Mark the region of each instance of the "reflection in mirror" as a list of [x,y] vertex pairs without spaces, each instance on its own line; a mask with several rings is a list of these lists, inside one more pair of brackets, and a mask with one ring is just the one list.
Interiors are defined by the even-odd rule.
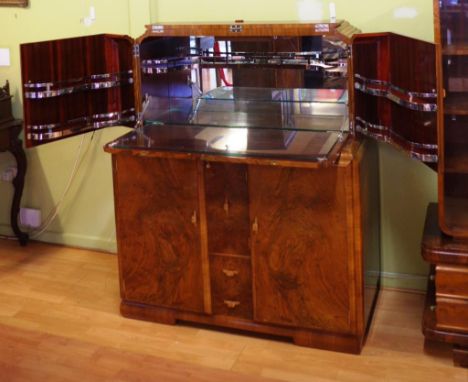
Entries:
[[319,36],[231,37],[227,38],[203,37],[152,37],[143,40],[140,47],[142,82],[142,93],[147,103],[143,117],[146,124],[185,124],[209,126],[246,128],[250,127],[299,130],[339,131],[348,130],[348,115],[347,68],[348,52],[347,45],[336,39]]

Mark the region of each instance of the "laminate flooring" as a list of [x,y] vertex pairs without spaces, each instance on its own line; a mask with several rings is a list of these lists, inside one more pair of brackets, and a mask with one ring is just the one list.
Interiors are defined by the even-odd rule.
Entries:
[[334,381],[435,382],[441,381],[468,382],[468,369],[453,367],[450,347],[430,342],[424,351],[424,339],[421,333],[421,323],[424,300],[423,294],[384,290],[381,294],[367,341],[361,355],[352,355],[300,347],[287,342],[185,325],[169,326],[123,318],[119,313],[119,295],[117,257],[111,254],[32,242],[26,247],[20,247],[16,242],[0,240],[0,382],[87,381],[201,381],[205,382],[256,381],[289,381],[330,382]]

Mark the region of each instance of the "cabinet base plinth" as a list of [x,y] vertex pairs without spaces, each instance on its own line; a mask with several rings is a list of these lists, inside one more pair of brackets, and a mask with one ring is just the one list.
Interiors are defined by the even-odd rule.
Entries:
[[422,327],[423,334],[427,340],[451,344],[453,347],[453,361],[455,366],[468,367],[468,334],[464,333],[440,329],[437,328],[436,312],[430,307],[435,306],[435,289],[433,281],[429,280],[424,311]]
[[468,368],[468,347],[465,347],[456,345],[453,349],[453,356],[454,364],[457,366]]
[[121,313],[124,317],[172,325],[181,322],[206,325],[211,327],[226,328],[257,334],[268,335],[287,338],[291,339],[296,345],[355,354],[360,354],[363,342],[363,336],[331,333],[300,328],[289,327],[258,323],[254,321],[237,317],[188,312],[167,308],[126,301],[121,301]]

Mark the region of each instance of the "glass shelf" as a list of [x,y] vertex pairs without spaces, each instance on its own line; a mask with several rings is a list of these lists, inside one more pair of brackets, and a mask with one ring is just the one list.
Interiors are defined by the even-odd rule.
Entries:
[[179,98],[170,99],[159,97],[150,97],[144,120],[149,124],[182,124],[227,127],[242,128],[254,127],[259,128],[328,131],[345,131],[349,130],[348,115],[348,95],[346,90],[338,89],[280,89],[237,87],[220,87],[206,93],[197,98],[193,103],[191,99]]

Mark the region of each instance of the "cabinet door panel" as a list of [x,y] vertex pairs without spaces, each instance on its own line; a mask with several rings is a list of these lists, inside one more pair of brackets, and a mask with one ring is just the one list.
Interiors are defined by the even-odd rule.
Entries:
[[21,49],[21,61],[23,88],[23,105],[25,125],[26,145],[30,147],[109,126],[124,125],[134,126],[135,122],[135,106],[133,80],[133,63],[132,54],[133,40],[128,37],[112,35],[96,35],[82,37],[22,44]]
[[197,161],[137,157],[129,155],[114,155],[114,187],[116,191],[116,208],[118,247],[122,299],[197,312],[204,312],[204,300],[198,205],[198,184]]
[[254,316],[257,321],[342,332],[350,332],[354,306],[349,302],[353,295],[351,261],[353,261],[350,249],[348,235],[352,235],[352,230],[348,233],[345,178],[351,176],[349,168],[330,168],[314,170],[250,166],[249,171],[249,184],[251,203],[252,232],[254,288]]
[[248,257],[250,253],[249,244],[249,212],[247,178],[247,166],[239,164],[217,163],[207,163],[205,167],[205,185],[208,233],[208,247],[210,253],[244,255]]
[[438,161],[437,127],[437,98],[435,45],[422,41],[390,33],[356,35],[353,41],[354,114],[356,131],[382,141],[388,142],[407,151],[410,155],[430,164]]

